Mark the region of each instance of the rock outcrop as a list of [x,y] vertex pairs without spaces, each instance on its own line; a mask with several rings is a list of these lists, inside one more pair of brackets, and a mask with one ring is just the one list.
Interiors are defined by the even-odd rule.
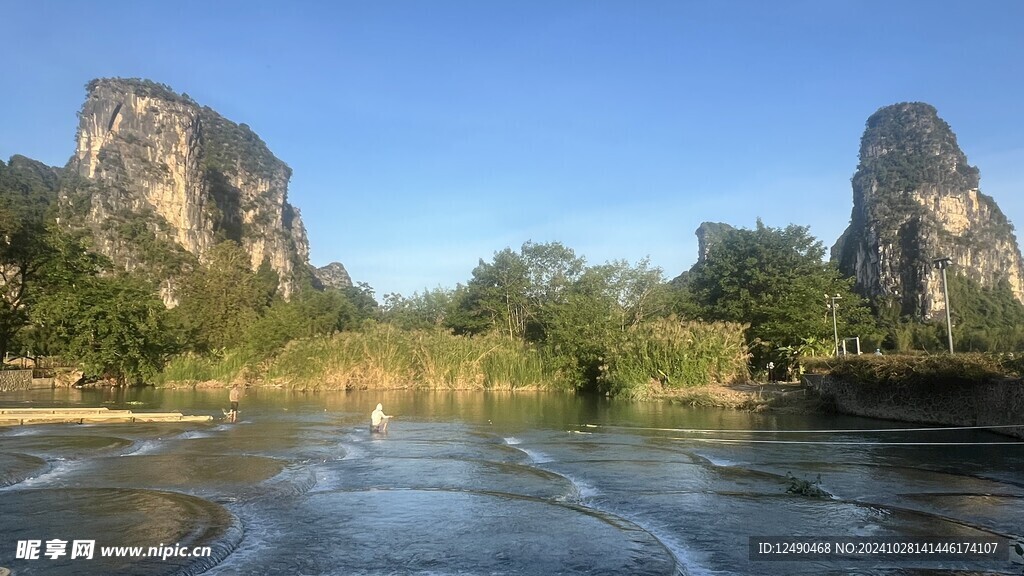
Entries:
[[17,191],[24,196],[34,191],[43,196],[46,201],[50,202],[55,198],[61,174],[61,169],[48,166],[43,163],[21,155],[13,155],[5,166],[0,160],[0,178],[5,186]]
[[698,240],[698,265],[705,261],[709,250],[712,245],[719,241],[721,237],[730,231],[735,230],[733,226],[723,223],[707,222],[703,222],[695,232]]
[[860,163],[852,181],[854,203],[849,226],[832,249],[832,257],[844,274],[856,277],[856,291],[872,299],[899,305],[902,313],[922,318],[945,309],[940,274],[934,270],[934,259],[951,258],[949,273],[964,274],[984,286],[995,286],[1005,280],[1018,301],[1024,302],[1024,266],[1012,226],[992,198],[979,192],[979,170],[969,165],[949,125],[939,117],[934,107],[921,103],[903,103],[882,108],[868,119],[860,150]]
[[713,222],[702,222],[695,232],[698,242],[698,261],[691,269],[683,272],[669,282],[674,286],[681,287],[688,284],[690,275],[692,270],[704,262],[708,254],[710,247],[720,240],[722,236],[736,228],[728,224]]
[[296,290],[298,277],[308,273],[308,241],[298,211],[288,203],[287,194],[291,172],[245,124],[237,124],[163,85],[145,80],[105,79],[90,81],[86,101],[79,115],[76,152],[66,167],[71,176],[61,190],[61,217],[64,224],[90,230],[95,248],[124,269],[144,272],[161,282],[166,301],[173,303],[174,278],[201,260],[212,246],[223,240],[235,240],[248,252],[253,270],[265,262],[279,275],[279,291],[286,297]]
[[341,263],[337,262],[333,262],[323,267],[317,268],[311,267],[314,280],[314,286],[321,289],[340,289],[350,287],[353,285],[351,278],[347,271]]

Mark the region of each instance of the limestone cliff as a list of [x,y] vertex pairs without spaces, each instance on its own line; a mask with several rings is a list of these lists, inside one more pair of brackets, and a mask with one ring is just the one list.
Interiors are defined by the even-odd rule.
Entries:
[[90,229],[97,249],[125,269],[146,272],[162,283],[166,299],[173,301],[173,277],[187,270],[217,242],[234,239],[248,252],[254,271],[266,260],[280,278],[279,290],[287,297],[295,290],[298,277],[308,272],[308,242],[298,211],[288,203],[287,194],[291,172],[245,124],[237,124],[163,85],[145,80],[105,79],[90,81],[86,101],[80,112],[76,150],[67,167],[71,175],[61,192],[61,219],[68,225]]
[[860,163],[852,180],[853,206],[850,225],[832,249],[832,256],[843,273],[855,277],[857,291],[870,298],[900,305],[902,313],[920,317],[945,309],[939,272],[933,270],[933,259],[949,257],[953,263],[947,272],[966,275],[987,287],[1006,281],[1018,301],[1024,302],[1024,264],[1011,225],[992,198],[979,192],[979,170],[969,165],[949,125],[939,117],[934,107],[921,103],[903,103],[882,108],[868,119],[860,150]]

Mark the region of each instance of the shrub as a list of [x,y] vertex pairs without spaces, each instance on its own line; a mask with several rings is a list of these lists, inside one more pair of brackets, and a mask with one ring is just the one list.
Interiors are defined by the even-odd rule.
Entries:
[[816,359],[806,365],[810,372],[834,376],[853,383],[891,385],[926,383],[936,385],[959,383],[981,382],[1010,375],[1008,368],[1019,370],[1024,364],[1008,359],[1001,364],[999,357],[977,353],[921,355],[874,355],[846,356],[838,358]]
[[600,390],[609,394],[625,393],[656,381],[659,385],[675,388],[690,387],[714,383],[725,383],[747,378],[748,353],[744,338],[745,325],[726,322],[707,323],[697,322],[681,322],[670,317],[638,325],[629,329],[620,343],[607,352],[599,379]]

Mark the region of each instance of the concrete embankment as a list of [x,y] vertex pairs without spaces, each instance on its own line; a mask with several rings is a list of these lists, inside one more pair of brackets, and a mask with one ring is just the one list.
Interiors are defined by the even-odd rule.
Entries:
[[143,412],[135,413],[129,410],[110,410],[103,407],[97,408],[0,408],[0,426],[11,425],[22,425],[52,423],[74,423],[78,424],[95,423],[173,422],[207,422],[212,421],[212,416],[193,416],[183,415],[178,412]]
[[992,431],[1024,439],[1024,380],[1001,380],[967,383],[872,384],[847,382],[831,376],[809,375],[804,378],[805,383],[834,405],[836,410],[846,414],[916,423],[955,426],[999,426]]

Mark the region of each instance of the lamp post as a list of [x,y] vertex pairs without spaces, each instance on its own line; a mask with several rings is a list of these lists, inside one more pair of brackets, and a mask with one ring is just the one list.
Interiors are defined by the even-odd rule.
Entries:
[[832,312],[834,333],[835,349],[835,354],[837,358],[839,354],[838,333],[836,315],[836,300],[842,299],[838,293],[831,297],[826,293],[826,298],[830,300],[830,304],[828,305]]
[[945,303],[945,312],[947,327],[948,346],[950,354],[954,354],[953,338],[951,328],[950,304],[949,299],[946,273],[946,269],[951,263],[951,258],[945,257],[933,260],[933,265],[937,268],[941,270],[943,288]]

